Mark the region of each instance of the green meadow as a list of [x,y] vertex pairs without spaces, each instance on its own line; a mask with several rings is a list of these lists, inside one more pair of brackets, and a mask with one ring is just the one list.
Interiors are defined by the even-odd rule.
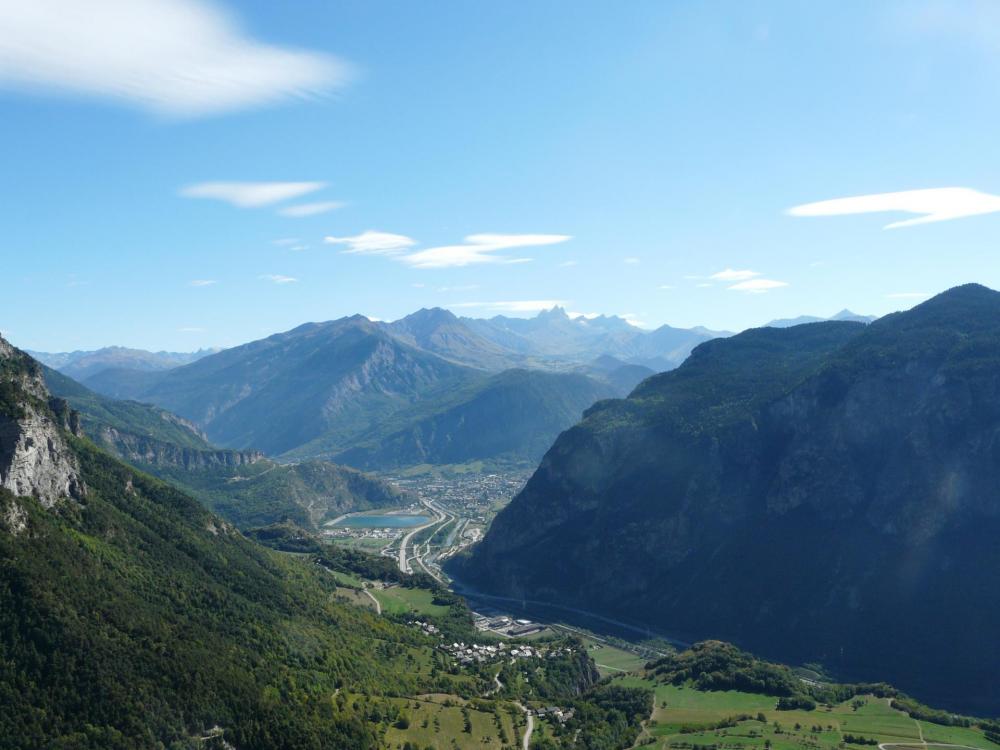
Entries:
[[448,606],[433,604],[434,593],[430,590],[417,588],[391,587],[383,589],[372,589],[371,593],[377,598],[382,607],[383,612],[390,614],[403,614],[407,613],[436,616],[445,616],[449,610]]
[[[851,735],[880,743],[899,743],[922,748],[921,731],[925,741],[963,745],[984,750],[1000,750],[999,746],[987,740],[981,731],[973,728],[947,727],[916,720],[892,707],[889,699],[872,696],[862,696],[831,707],[820,706],[811,711],[802,710],[776,711],[776,697],[733,690],[721,691],[702,691],[685,685],[661,684],[638,675],[628,675],[615,679],[617,685],[653,688],[655,693],[654,711],[639,742],[653,748],[692,750],[711,747],[717,750],[825,750],[834,748],[864,750],[875,746],[845,743],[843,735]],[[754,719],[740,721],[731,727],[719,727],[720,722],[747,713]],[[760,713],[767,721],[756,720]]]

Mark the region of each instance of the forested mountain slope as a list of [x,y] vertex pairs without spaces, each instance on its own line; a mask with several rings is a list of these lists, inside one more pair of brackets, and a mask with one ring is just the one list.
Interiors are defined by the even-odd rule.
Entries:
[[360,315],[329,323],[304,325],[290,331],[221,352],[189,365],[171,370],[141,397],[195,422],[216,443],[238,449],[254,447],[276,456],[325,435],[332,444],[342,444],[402,408],[484,376],[480,373],[403,344]]
[[84,434],[127,462],[158,477],[195,496],[210,509],[241,528],[266,525],[287,519],[308,528],[318,528],[324,522],[347,512],[400,505],[405,497],[388,483],[349,468],[322,461],[310,461],[284,466],[264,457],[259,451],[238,451],[218,448],[207,442],[194,426],[162,409],[132,401],[119,401],[93,392],[57,371],[41,366],[46,384],[55,395],[65,399],[77,413]]
[[313,566],[280,557],[254,544],[185,495],[120,462],[67,431],[60,402],[49,403],[38,365],[0,340],[0,736],[5,747],[142,748],[199,746],[195,738],[214,725],[224,727],[227,739],[239,748],[376,747],[376,732],[356,711],[328,700],[336,688],[366,693],[417,688],[408,671],[395,663],[418,636],[364,612],[332,601],[330,577]]
[[560,432],[575,423],[586,409],[599,400],[621,394],[610,386],[580,374],[565,374],[523,370],[509,370],[496,375],[477,387],[450,400],[443,400],[432,414],[409,421],[404,427],[388,434],[383,430],[374,438],[360,442],[359,446],[335,455],[334,460],[363,468],[388,468],[418,464],[458,464],[476,460],[502,460],[521,463],[538,461]]
[[489,591],[561,602],[656,628],[682,638],[723,637],[788,661],[821,662],[849,679],[887,679],[922,698],[987,714],[1000,713],[1000,693],[993,675],[1000,658],[1000,546],[1000,334],[1000,293],[970,284],[950,290],[905,313],[891,315],[869,324],[834,322],[755,330],[699,346],[682,368],[647,379],[627,400],[601,403],[557,440],[522,493],[501,513],[461,574]]

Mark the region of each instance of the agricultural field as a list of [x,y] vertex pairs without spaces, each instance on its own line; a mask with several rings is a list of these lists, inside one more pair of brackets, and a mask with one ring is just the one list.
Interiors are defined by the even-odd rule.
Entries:
[[[946,727],[915,720],[891,706],[888,699],[871,696],[862,696],[829,708],[820,706],[815,710],[776,711],[774,697],[737,691],[700,691],[691,687],[663,684],[635,675],[619,677],[614,683],[626,686],[655,688],[655,701],[653,714],[639,743],[647,742],[649,747],[679,750],[694,750],[712,748],[719,750],[829,750],[840,748],[859,750],[874,749],[872,744],[842,744],[845,734],[880,743],[912,744],[916,748],[923,748],[923,741],[960,744],[985,750],[1000,750],[978,730],[958,727]],[[756,718],[742,721],[731,727],[718,727],[720,723],[742,714],[747,714]],[[766,721],[756,720],[759,713]]]
[[641,669],[647,660],[642,657],[611,645],[600,643],[591,639],[583,639],[588,647],[588,652],[600,671],[602,677],[618,675],[636,670]]
[[371,590],[372,594],[378,599],[382,607],[383,612],[390,614],[404,614],[409,613],[434,616],[445,616],[449,610],[448,606],[433,604],[434,593],[428,589],[395,587]]
[[512,704],[500,701],[467,702],[457,696],[441,695],[427,695],[409,699],[391,699],[405,718],[389,726],[384,737],[388,747],[394,748],[409,742],[421,748],[430,747],[451,750],[455,748],[485,750],[520,746],[520,739],[523,735],[525,719],[518,708]]
[[375,555],[379,555],[384,547],[389,544],[390,540],[380,538],[364,537],[338,537],[331,540],[334,545],[351,549],[355,549]]

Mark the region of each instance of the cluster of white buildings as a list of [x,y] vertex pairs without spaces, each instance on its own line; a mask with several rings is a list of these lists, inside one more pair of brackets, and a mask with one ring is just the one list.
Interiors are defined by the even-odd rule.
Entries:
[[576,709],[570,708],[565,710],[558,707],[544,707],[533,710],[532,713],[536,716],[553,720],[563,723],[572,718]]
[[410,624],[420,629],[425,633],[429,635],[436,635],[440,633],[439,629],[434,625],[428,622],[420,621],[411,621]]
[[512,645],[502,642],[498,644],[467,644],[463,643],[442,644],[440,648],[463,664],[486,663],[508,658],[513,662],[517,659],[538,657],[542,655],[539,649],[526,645]]

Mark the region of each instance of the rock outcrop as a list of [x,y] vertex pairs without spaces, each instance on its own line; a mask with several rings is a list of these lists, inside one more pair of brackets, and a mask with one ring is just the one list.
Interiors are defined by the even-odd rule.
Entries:
[[0,338],[0,486],[17,496],[34,496],[47,508],[64,499],[81,499],[85,493],[76,458],[66,443],[62,430],[73,426],[77,421],[57,403],[55,412],[49,403],[49,396],[37,365],[27,356]]
[[97,429],[91,437],[96,442],[103,445],[121,458],[131,463],[152,467],[179,467],[187,469],[206,469],[220,467],[234,467],[251,465],[265,458],[261,451],[239,451],[223,449],[203,449],[187,447],[118,429],[106,425]]

